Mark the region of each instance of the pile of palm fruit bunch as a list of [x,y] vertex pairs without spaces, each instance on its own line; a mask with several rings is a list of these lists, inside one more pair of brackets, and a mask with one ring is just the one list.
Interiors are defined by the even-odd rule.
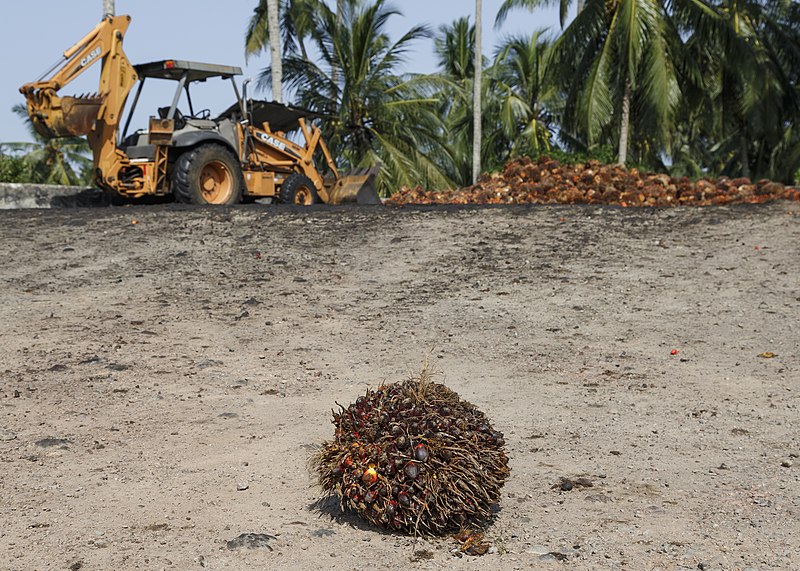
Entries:
[[498,503],[501,489],[509,473],[503,435],[493,429],[485,414],[444,385],[433,381],[428,373],[424,371],[419,377],[369,390],[354,403],[333,412],[335,440],[324,442],[310,460],[310,466],[327,495],[338,496],[342,510],[353,510],[366,520],[383,529],[415,535],[440,535],[463,529],[467,525],[481,525],[490,519],[492,506]]
[[602,204],[629,207],[704,206],[750,203],[759,204],[781,199],[799,201],[800,190],[767,180],[754,182],[747,178],[729,179],[730,178],[692,180],[687,177],[675,178],[665,174],[642,173],[637,170],[613,165],[604,165],[594,161],[571,165],[562,164],[546,156],[534,161],[527,157],[509,161],[502,172],[485,175],[475,185],[457,190],[429,191],[419,188],[404,188],[389,199],[386,204],[398,205],[413,204]]

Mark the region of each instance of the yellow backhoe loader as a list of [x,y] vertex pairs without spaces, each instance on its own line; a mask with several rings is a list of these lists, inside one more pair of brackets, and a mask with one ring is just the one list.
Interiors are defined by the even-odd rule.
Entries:
[[[105,18],[91,32],[63,54],[63,58],[37,81],[20,88],[27,101],[27,110],[37,132],[48,138],[87,135],[92,150],[96,185],[126,197],[173,194],[177,201],[201,204],[234,204],[246,197],[275,199],[280,202],[299,204],[356,202],[362,204],[381,204],[374,185],[377,168],[341,177],[317,126],[312,121],[326,118],[296,107],[247,99],[246,82],[241,94],[234,78],[243,72],[237,67],[168,60],[132,66],[123,50],[123,39],[132,18],[125,15]],[[158,115],[151,116],[148,129],[127,133],[143,87],[148,79],[169,80],[178,84],[171,105],[158,109]],[[231,81],[236,103],[213,119],[209,110],[194,110],[189,86],[213,78]],[[102,62],[98,93],[79,97],[58,95],[61,90],[96,62]],[[121,134],[121,119],[128,96],[138,81],[138,87]],[[324,159],[329,171],[324,178],[315,164],[315,157]],[[185,115],[178,107],[183,98],[188,105]]]

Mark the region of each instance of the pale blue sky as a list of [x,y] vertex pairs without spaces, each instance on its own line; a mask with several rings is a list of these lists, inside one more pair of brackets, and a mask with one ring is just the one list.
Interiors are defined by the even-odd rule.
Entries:
[[[125,51],[134,64],[171,58],[242,66],[246,76],[255,77],[266,64],[266,55],[253,58],[245,65],[243,50],[244,32],[257,0],[116,0],[117,14],[130,14],[133,19],[125,40]],[[0,92],[0,142],[30,140],[20,120],[9,109],[24,100],[17,90],[24,83],[35,80],[59,58],[61,53],[94,27],[101,17],[102,0],[32,0],[5,2],[0,28],[0,51],[2,55],[2,88]],[[390,30],[396,37],[416,23],[426,23],[435,29],[463,15],[471,15],[475,9],[473,0],[395,0],[391,4],[403,11],[404,17],[393,19]],[[524,11],[514,12],[500,30],[493,29],[494,18],[503,0],[484,0],[484,53],[493,54],[495,43],[503,36],[548,27],[555,33],[558,29],[558,17],[553,9],[532,14]],[[210,81],[193,92],[197,108],[208,107],[215,113],[221,111],[234,101],[229,83]],[[142,126],[158,105],[167,105],[175,83],[154,82],[146,86],[133,127]],[[432,43],[419,42],[406,71],[431,72],[435,67]],[[96,91],[96,78],[92,75],[64,89],[65,94]],[[255,95],[266,98],[271,94],[262,92]]]

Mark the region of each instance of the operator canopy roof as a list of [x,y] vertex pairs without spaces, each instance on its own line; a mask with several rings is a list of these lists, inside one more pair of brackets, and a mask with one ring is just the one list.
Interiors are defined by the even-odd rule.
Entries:
[[238,67],[185,61],[181,60],[164,60],[134,66],[141,79],[152,78],[178,81],[188,72],[188,82],[204,81],[210,78],[217,77],[224,79],[242,75],[242,70]]
[[[299,128],[298,118],[319,118],[325,116],[303,108],[260,100],[248,100],[248,108],[251,112],[253,124],[259,126],[266,122],[272,131],[280,131],[289,132]],[[238,104],[234,104],[221,114],[219,119],[231,119],[238,120],[242,114]]]

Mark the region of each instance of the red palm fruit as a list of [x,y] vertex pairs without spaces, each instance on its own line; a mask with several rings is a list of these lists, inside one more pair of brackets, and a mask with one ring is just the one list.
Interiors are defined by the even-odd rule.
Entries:
[[368,485],[370,485],[376,482],[378,478],[377,472],[374,467],[370,467],[366,470],[365,470],[361,478],[362,482]]

